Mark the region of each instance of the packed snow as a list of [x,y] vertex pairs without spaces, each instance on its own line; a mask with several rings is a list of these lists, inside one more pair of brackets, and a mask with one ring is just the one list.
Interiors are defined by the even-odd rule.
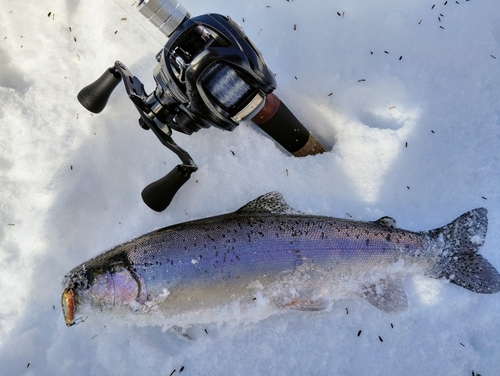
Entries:
[[449,283],[415,275],[404,280],[410,307],[405,314],[389,315],[358,299],[337,301],[328,311],[312,312],[287,311],[265,318],[258,317],[227,323],[230,312],[220,312],[211,323],[189,327],[190,341],[174,331],[96,312],[78,325],[66,328],[60,304],[62,278],[70,269],[103,251],[154,229],[189,220],[231,212],[263,193],[279,190],[292,207],[303,212],[368,221],[387,215],[396,219],[398,227],[416,231],[441,227],[472,208],[485,207],[489,210],[489,231],[480,253],[500,270],[500,7],[495,0],[422,0],[396,1],[326,0],[182,1],[193,16],[211,12],[228,15],[241,24],[278,79],[277,94],[328,150],[326,154],[303,158],[291,157],[253,125],[242,123],[233,133],[211,127],[189,136],[173,133],[174,140],[191,154],[199,168],[162,214],[151,211],[141,200],[140,190],[178,165],[178,158],[137,125],[138,114],[120,84],[103,112],[93,116],[75,99],[79,90],[100,76],[116,60],[123,61],[151,92],[155,86],[152,75],[156,55],[167,39],[137,11],[132,0],[86,1],[41,0],[31,3],[0,0],[0,125],[0,375],[172,375],[295,375],[312,374],[335,375],[492,375],[500,373],[500,295],[478,295]]

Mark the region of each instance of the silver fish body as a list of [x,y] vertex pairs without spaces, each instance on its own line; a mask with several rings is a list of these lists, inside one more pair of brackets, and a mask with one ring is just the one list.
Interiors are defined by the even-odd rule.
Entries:
[[406,311],[408,304],[402,281],[407,273],[422,273],[431,277],[444,279],[478,293],[494,293],[500,291],[500,275],[490,263],[476,252],[483,243],[487,229],[487,211],[483,208],[472,210],[442,228],[425,232],[413,232],[395,228],[392,218],[385,217],[375,222],[360,222],[321,216],[305,215],[290,208],[279,193],[271,192],[252,201],[234,213],[178,224],[158,230],[116,247],[78,266],[65,276],[63,283],[62,305],[66,324],[72,326],[77,315],[88,311],[132,312],[136,314],[158,314],[171,320],[186,314],[196,315],[236,303],[250,309],[254,306],[268,305],[277,308],[292,308],[304,310],[317,310],[325,308],[332,300],[355,296],[362,297],[378,308],[388,312]]

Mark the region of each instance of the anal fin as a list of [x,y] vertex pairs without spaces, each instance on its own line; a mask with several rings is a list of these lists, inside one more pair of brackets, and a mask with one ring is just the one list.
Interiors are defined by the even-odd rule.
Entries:
[[365,299],[374,306],[379,309],[389,313],[395,313],[408,310],[408,301],[406,293],[404,289],[403,283],[401,278],[388,278],[386,279],[381,279],[378,283],[363,287],[360,296]]
[[383,216],[385,217],[382,217],[373,223],[392,229],[396,228],[396,220],[391,217],[387,216]]

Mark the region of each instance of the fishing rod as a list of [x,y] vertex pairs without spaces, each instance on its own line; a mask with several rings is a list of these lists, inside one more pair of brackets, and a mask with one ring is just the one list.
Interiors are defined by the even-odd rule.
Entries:
[[277,86],[275,77],[266,64],[260,52],[249,39],[240,25],[229,17],[218,14],[209,14],[193,17],[175,0],[141,0],[137,6],[139,12],[157,27],[169,40],[156,56],[157,64],[153,71],[156,87],[152,93],[147,94],[141,81],[121,62],[117,61],[94,82],[82,89],[78,95],[79,102],[92,113],[99,113],[104,109],[111,94],[118,84],[123,80],[126,92],[140,114],[139,123],[143,129],[152,131],[161,143],[177,155],[182,162],[162,178],[146,186],[141,194],[144,202],[153,210],[161,212],[168,206],[176,193],[198,168],[190,155],[172,140],[172,130],[189,135],[203,128],[214,126],[229,131],[234,130],[242,120],[249,119],[291,154],[298,157],[317,154],[326,151],[323,147],[273,92]]

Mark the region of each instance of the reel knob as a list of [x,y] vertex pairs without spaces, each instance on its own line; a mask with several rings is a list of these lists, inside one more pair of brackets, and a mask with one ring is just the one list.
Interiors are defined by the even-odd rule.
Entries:
[[160,212],[166,209],[179,189],[188,181],[193,171],[191,171],[182,165],[178,165],[166,175],[166,176],[150,184],[143,189],[141,195],[145,204],[153,210]]
[[82,106],[93,113],[99,113],[104,109],[111,94],[121,80],[121,75],[115,67],[111,67],[106,70],[97,80],[85,87],[79,92],[77,97]]

